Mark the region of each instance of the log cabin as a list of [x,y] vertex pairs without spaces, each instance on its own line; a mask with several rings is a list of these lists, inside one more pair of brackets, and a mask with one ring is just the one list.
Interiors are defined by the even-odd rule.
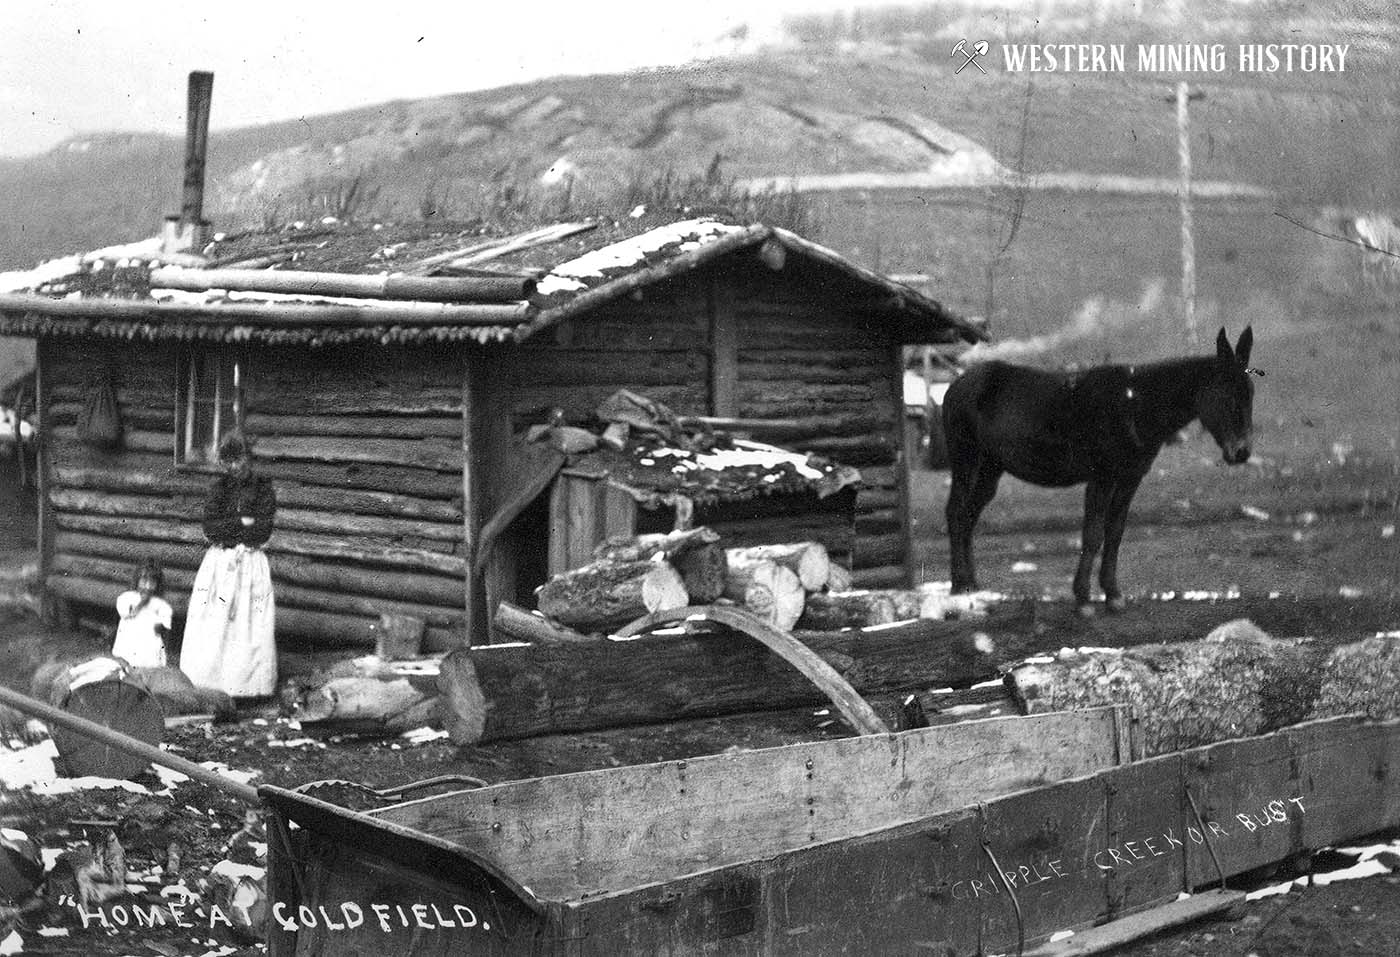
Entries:
[[[902,432],[902,345],[979,340],[982,331],[927,297],[784,229],[704,217],[686,220],[565,223],[506,237],[438,226],[355,225],[331,220],[213,237],[181,252],[168,238],[98,251],[0,278],[0,333],[36,340],[40,570],[51,612],[111,604],[137,562],[152,556],[166,567],[169,597],[181,612],[204,546],[199,519],[220,436],[236,423],[254,438],[255,469],[274,480],[280,508],[269,550],[276,588],[279,640],[328,651],[372,645],[381,613],[421,617],[429,649],[490,641],[489,610],[502,598],[516,599],[548,572],[580,561],[595,541],[616,533],[670,528],[674,518],[644,480],[599,481],[618,470],[553,458],[521,437],[542,420],[588,423],[602,400],[625,388],[707,428],[723,428],[860,469],[861,487],[829,498],[797,485],[780,497],[739,494],[698,499],[701,516],[744,543],[788,540],[835,516],[851,533],[833,548],[863,586],[895,585],[909,578],[910,527]],[[115,398],[123,429],[119,443],[99,448],[79,434],[82,412],[104,390]]]

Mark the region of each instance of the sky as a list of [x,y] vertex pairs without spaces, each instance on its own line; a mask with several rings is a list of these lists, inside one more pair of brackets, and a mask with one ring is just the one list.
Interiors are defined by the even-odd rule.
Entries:
[[215,130],[336,111],[378,102],[488,88],[560,74],[606,72],[679,63],[734,47],[723,38],[746,23],[751,41],[773,33],[783,15],[794,11],[845,9],[859,4],[850,0],[704,0],[700,2],[597,0],[554,2],[510,0],[488,4],[402,0],[362,4],[316,0],[138,0],[3,0],[0,8],[0,155],[16,156],[42,151],[71,136],[107,130],[136,130],[183,134],[187,74],[195,69],[215,72],[212,126]]

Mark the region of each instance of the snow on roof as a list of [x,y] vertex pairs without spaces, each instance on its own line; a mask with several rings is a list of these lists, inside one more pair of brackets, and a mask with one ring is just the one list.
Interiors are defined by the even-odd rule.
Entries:
[[667,224],[638,235],[589,252],[556,266],[538,282],[537,293],[547,296],[557,293],[582,291],[590,285],[582,279],[603,279],[606,270],[624,270],[644,263],[648,256],[674,244],[680,253],[698,248],[722,236],[745,231],[745,227],[721,222],[710,218],[698,218]]
[[161,242],[159,236],[151,238],[130,243],[108,246],[85,253],[79,253],[48,260],[30,269],[0,272],[0,292],[12,292],[35,289],[45,283],[54,282],[81,271],[85,265],[113,260],[118,262],[133,259],[144,260],[159,259]]

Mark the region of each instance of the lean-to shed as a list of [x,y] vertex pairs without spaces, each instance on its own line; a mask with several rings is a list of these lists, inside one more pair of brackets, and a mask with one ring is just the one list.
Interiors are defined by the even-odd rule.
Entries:
[[[360,226],[329,222],[215,238],[197,254],[161,253],[157,242],[108,249],[0,277],[0,333],[35,338],[41,466],[40,547],[45,589],[54,602],[110,605],[131,567],[147,555],[163,561],[177,609],[203,551],[198,518],[218,437],[237,421],[254,437],[255,468],[274,480],[280,509],[269,549],[277,592],[279,635],[337,648],[371,643],[378,614],[397,611],[426,619],[429,646],[486,641],[487,605],[530,586],[570,510],[559,483],[590,481],[586,462],[563,468],[523,435],[545,420],[587,422],[619,388],[644,396],[703,427],[725,428],[860,469],[849,560],[860,584],[890,584],[906,579],[909,529],[902,467],[902,344],[977,339],[980,332],[930,299],[783,229],[700,218],[679,222],[562,224],[508,237],[425,227]],[[86,402],[109,385],[116,397],[125,433],[114,448],[82,442],[75,425]],[[743,496],[716,521],[760,519],[776,498]],[[485,529],[495,557],[477,562]],[[801,517],[772,532],[787,535],[802,527]]]

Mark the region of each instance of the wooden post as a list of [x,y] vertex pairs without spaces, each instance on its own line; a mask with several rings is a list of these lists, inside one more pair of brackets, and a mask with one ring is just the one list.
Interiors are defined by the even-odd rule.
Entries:
[[52,617],[56,610],[50,606],[47,584],[48,577],[52,570],[54,545],[54,529],[50,501],[52,485],[50,456],[52,424],[50,420],[47,357],[51,351],[49,339],[41,337],[36,340],[35,359],[35,427],[37,486],[37,533],[39,556],[39,579],[44,597],[45,617]]
[[1191,194],[1191,171],[1189,125],[1189,100],[1192,96],[1187,83],[1183,81],[1178,84],[1176,91],[1179,163],[1179,198],[1181,222],[1182,264],[1181,292],[1188,343],[1193,346],[1198,345],[1198,337],[1195,314],[1195,270]]
[[708,306],[710,325],[710,411],[713,416],[732,417],[738,414],[738,335],[732,288],[719,277],[712,276],[708,284]]
[[463,533],[462,553],[467,565],[464,577],[464,607],[466,615],[466,645],[473,645],[475,636],[487,637],[489,621],[484,599],[483,576],[475,569],[478,545],[480,484],[476,451],[482,434],[477,421],[480,388],[476,378],[482,373],[482,364],[473,348],[463,352],[462,377],[462,499]]
[[[901,553],[905,571],[900,581],[905,588],[913,585],[916,553],[912,522],[912,510],[910,504],[910,471],[913,467],[913,457],[907,449],[903,389],[904,353],[902,345],[895,345],[892,350],[893,366],[892,387],[896,420],[894,424],[896,456],[895,473],[898,486],[898,514],[900,533],[903,537]],[[858,537],[854,547],[859,548]]]

